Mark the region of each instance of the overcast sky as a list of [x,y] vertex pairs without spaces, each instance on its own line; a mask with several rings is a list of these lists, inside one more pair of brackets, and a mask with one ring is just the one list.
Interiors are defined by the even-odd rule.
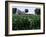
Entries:
[[24,10],[27,9],[30,11],[28,12],[34,14],[34,10],[37,8],[33,7],[26,7],[22,6],[24,7],[20,6],[16,6],[15,8],[16,8],[22,11],[26,11]]
[[17,6],[19,7],[14,7],[22,11],[25,11],[23,10],[28,9],[30,13],[31,12],[34,12],[35,8],[33,7],[27,7]]

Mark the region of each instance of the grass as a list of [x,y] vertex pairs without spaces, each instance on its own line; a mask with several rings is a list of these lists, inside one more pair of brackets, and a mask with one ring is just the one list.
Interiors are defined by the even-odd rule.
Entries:
[[36,29],[40,29],[40,15],[13,15],[12,19],[12,23],[13,27],[12,25],[13,28],[11,29],[16,30],[29,30]]

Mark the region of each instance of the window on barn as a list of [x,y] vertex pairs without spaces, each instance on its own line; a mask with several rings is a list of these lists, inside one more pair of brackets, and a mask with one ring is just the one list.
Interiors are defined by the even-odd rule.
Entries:
[[17,10],[17,8],[13,8],[12,10],[14,15],[15,14]]
[[26,14],[28,11],[28,9],[25,9]]

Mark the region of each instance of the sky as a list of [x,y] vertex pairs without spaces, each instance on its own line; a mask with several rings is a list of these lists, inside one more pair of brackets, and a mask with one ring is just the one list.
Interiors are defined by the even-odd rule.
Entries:
[[24,11],[25,9],[29,9],[29,12],[34,12],[35,8],[33,7],[27,7],[17,6],[14,8],[20,9],[18,10]]
[[34,14],[35,11],[33,10],[37,9],[33,7],[29,7],[19,6],[14,7],[22,11],[26,11],[24,10],[27,9],[30,11],[27,13],[31,14]]

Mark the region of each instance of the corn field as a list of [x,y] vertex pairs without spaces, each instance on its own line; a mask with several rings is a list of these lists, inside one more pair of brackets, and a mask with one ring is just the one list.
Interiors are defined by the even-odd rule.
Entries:
[[40,29],[40,15],[14,15],[13,13],[12,18],[12,30],[29,30]]

